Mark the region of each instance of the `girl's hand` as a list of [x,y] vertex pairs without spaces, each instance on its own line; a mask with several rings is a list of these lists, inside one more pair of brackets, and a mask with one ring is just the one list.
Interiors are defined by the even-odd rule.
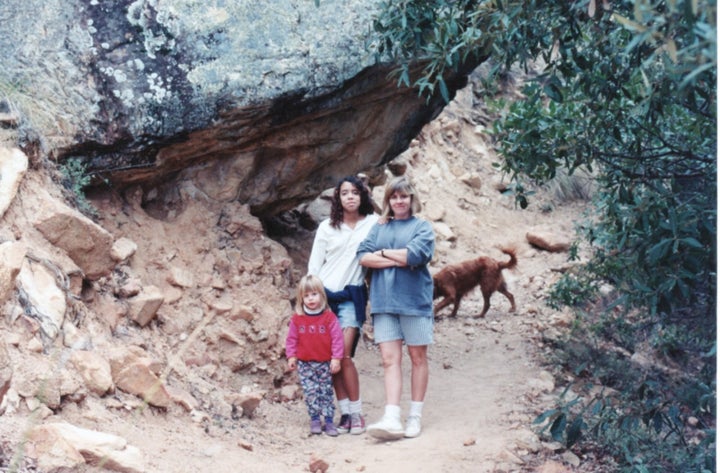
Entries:
[[339,359],[332,359],[330,363],[330,370],[332,374],[335,374],[339,372],[341,368],[341,364]]
[[296,369],[297,365],[297,359],[293,357],[288,359],[288,369],[289,371],[293,371]]

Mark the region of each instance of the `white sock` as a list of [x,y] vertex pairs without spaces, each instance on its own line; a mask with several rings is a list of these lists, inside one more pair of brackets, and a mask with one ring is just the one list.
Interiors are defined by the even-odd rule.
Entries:
[[385,416],[392,418],[400,419],[401,413],[401,411],[400,406],[396,405],[385,405]]
[[419,401],[411,401],[410,406],[409,412],[409,416],[411,416],[422,417],[422,411],[424,403],[425,402]]
[[348,397],[344,399],[338,400],[338,406],[342,416],[343,415],[350,414],[350,409],[351,403]]
[[362,414],[362,402],[359,398],[357,401],[350,401],[349,404],[349,410],[350,414]]

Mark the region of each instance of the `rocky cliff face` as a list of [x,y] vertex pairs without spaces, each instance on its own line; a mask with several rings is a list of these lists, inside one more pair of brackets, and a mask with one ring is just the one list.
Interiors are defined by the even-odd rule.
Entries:
[[[29,130],[24,143],[38,142],[59,161],[77,157],[96,178],[94,183],[120,189],[138,183],[162,199],[175,199],[166,190],[185,180],[213,200],[248,203],[254,215],[268,217],[315,196],[342,176],[386,163],[405,149],[421,128],[441,111],[445,104],[440,97],[420,98],[414,90],[396,88],[395,81],[387,77],[393,66],[375,63],[367,44],[372,42],[370,24],[380,2],[284,0],[265,6],[242,0],[213,5],[186,0],[162,2],[156,0],[47,2],[10,0],[3,5],[5,17],[0,27],[0,53],[9,58],[0,74],[0,90],[6,91],[5,108],[18,114],[22,130]],[[478,64],[474,62],[447,79],[451,94],[466,84],[466,75]]]

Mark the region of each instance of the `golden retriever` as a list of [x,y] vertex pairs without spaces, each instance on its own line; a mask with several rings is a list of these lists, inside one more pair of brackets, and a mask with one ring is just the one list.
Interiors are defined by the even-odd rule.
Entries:
[[484,301],[484,307],[479,317],[484,317],[490,306],[490,296],[497,291],[503,294],[511,303],[510,313],[516,310],[514,296],[508,291],[506,283],[502,274],[502,269],[512,269],[517,265],[516,252],[515,248],[499,248],[502,252],[510,256],[510,260],[506,262],[498,261],[490,257],[483,256],[470,260],[447,266],[433,276],[434,290],[433,299],[444,297],[434,308],[436,317],[441,310],[453,302],[454,307],[450,316],[456,316],[462,298],[476,286],[480,285]]

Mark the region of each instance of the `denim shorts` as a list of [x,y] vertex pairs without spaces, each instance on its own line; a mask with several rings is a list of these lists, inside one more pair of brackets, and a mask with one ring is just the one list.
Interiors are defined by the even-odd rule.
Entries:
[[346,301],[340,303],[338,307],[338,311],[337,315],[341,328],[360,328],[360,324],[357,319],[356,315],[355,304],[351,301]]
[[405,344],[410,346],[423,345],[430,345],[433,341],[434,317],[401,315],[395,314],[373,314],[373,326],[375,343],[379,343],[397,340],[404,340]]

